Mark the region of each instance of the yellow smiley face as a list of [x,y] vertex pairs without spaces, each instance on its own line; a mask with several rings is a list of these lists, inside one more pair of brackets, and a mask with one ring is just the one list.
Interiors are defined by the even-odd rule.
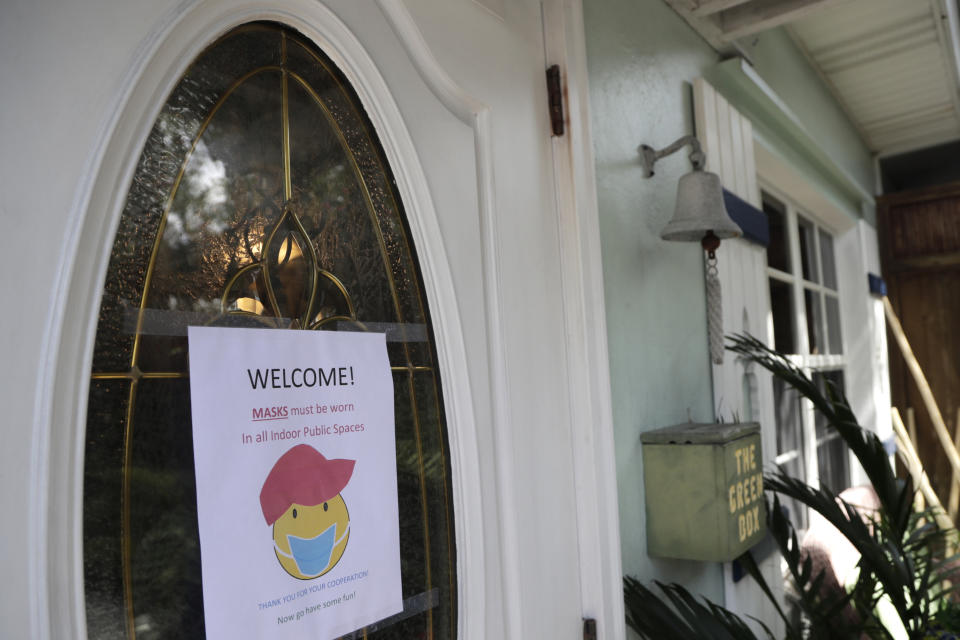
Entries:
[[296,578],[306,580],[318,577],[330,571],[339,561],[347,545],[349,534],[349,513],[342,497],[338,495],[326,502],[311,507],[293,503],[273,525],[273,536],[277,559],[286,572]]

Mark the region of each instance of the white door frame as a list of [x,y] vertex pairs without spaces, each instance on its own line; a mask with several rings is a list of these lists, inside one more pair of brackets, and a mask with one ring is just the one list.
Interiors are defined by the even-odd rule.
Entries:
[[[278,2],[191,0],[174,7],[142,41],[101,125],[100,145],[91,151],[87,170],[69,215],[69,245],[60,256],[58,286],[40,362],[27,526],[31,540],[29,589],[32,638],[86,637],[82,544],[83,470],[87,394],[98,310],[90,301],[100,299],[114,234],[139,152],[166,98],[186,68],[211,41],[234,26],[253,20],[274,20],[291,25],[319,44],[351,80],[380,136],[407,210],[411,231],[420,253],[426,292],[435,321],[438,356],[444,375],[444,400],[449,422],[459,427],[449,430],[457,539],[460,638],[486,638],[485,597],[490,562],[499,563],[507,636],[519,638],[519,598],[509,597],[521,580],[515,556],[519,551],[509,522],[500,524],[501,559],[484,558],[484,545],[473,538],[483,533],[476,429],[461,326],[449,268],[427,183],[400,112],[377,68],[347,26],[316,0],[285,0]],[[565,315],[572,424],[588,425],[575,431],[574,452],[583,616],[596,617],[604,637],[623,637],[618,521],[599,238],[588,122],[583,28],[579,0],[545,3],[548,50],[562,53],[571,107],[569,141],[555,143]],[[427,85],[448,109],[474,129],[481,214],[494,221],[488,110],[447,77],[400,0],[376,0]],[[502,353],[495,229],[485,227],[484,269],[489,284],[487,324],[495,418],[502,429],[509,426]],[[510,498],[509,465],[497,469],[501,498]]]
[[590,115],[585,33],[581,0],[544,1],[544,27],[547,64],[560,64],[565,91],[566,134],[553,139],[554,171],[557,199],[563,293],[565,304],[566,345],[571,422],[574,426],[573,443],[581,581],[581,601],[584,618],[596,618],[598,638],[623,638],[626,634],[622,585],[622,570],[615,454],[598,206]]

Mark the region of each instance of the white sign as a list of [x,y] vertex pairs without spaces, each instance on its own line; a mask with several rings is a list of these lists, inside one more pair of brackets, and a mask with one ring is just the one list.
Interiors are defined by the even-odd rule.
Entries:
[[211,640],[245,638],[332,639],[402,611],[393,387],[384,334],[376,333],[189,327],[190,382],[206,634]]

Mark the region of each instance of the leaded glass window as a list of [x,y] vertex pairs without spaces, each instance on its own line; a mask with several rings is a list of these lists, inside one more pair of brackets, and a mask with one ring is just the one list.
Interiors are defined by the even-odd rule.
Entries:
[[372,126],[346,78],[324,54],[298,34],[277,24],[255,23],[234,30],[201,53],[165,102],[140,156],[110,257],[96,336],[88,408],[84,489],[84,569],[89,637],[94,638],[202,637],[203,615],[191,431],[186,329],[188,325],[251,326],[288,330],[386,331],[394,382],[404,613],[356,634],[373,638],[454,638],[456,626],[456,568],[448,444],[430,320],[414,249],[394,181]]

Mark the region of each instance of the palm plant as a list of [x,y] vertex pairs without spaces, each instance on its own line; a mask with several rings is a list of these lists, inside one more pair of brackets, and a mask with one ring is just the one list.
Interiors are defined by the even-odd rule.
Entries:
[[[947,538],[953,539],[956,531],[939,529],[931,511],[914,509],[914,488],[910,479],[898,479],[879,438],[859,425],[843,393],[828,382],[824,392],[792,362],[749,335],[732,336],[727,348],[746,360],[755,362],[808,398],[856,456],[876,492],[881,507],[874,513],[864,514],[826,487],[814,488],[779,471],[765,475],[765,489],[773,494],[772,508],[768,508],[768,529],[783,556],[804,621],[802,628],[784,614],[748,552],[739,559],[775,605],[787,626],[786,638],[896,638],[875,613],[881,600],[895,615],[910,640],[926,638],[938,606],[951,592],[949,581],[956,558],[945,556]],[[801,551],[794,527],[780,506],[780,496],[790,497],[820,514],[847,538],[860,554],[856,583],[848,592],[824,589],[825,571],[815,571],[811,559]],[[701,637],[697,635],[671,635],[679,623],[669,614],[651,618],[649,610],[658,597],[629,577],[624,581],[628,625],[646,638]],[[733,614],[712,603],[700,604],[679,585],[660,586],[679,616],[692,624],[705,624],[703,617],[715,617],[728,635],[707,635],[702,637],[749,638],[756,636],[742,634],[746,625]]]
[[[693,638],[707,638],[719,640],[760,640],[741,618],[724,608],[709,601],[699,602],[680,585],[657,584],[673,608],[664,605],[654,593],[645,587],[636,579],[626,576],[624,580],[624,587],[627,624],[643,637],[660,640],[689,640]],[[767,640],[772,640],[773,636],[765,626]]]

